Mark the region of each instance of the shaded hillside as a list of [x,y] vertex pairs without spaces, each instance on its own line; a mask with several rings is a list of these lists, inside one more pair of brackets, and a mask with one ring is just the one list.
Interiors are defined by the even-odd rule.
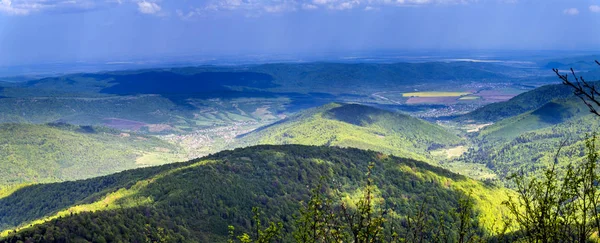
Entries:
[[484,164],[504,178],[516,172],[533,172],[550,164],[559,147],[563,144],[560,155],[561,163],[568,163],[583,157],[584,153],[583,141],[586,136],[598,131],[600,124],[600,119],[589,112],[588,108],[575,96],[563,99],[554,99],[538,108],[513,117],[508,118],[486,127],[472,137],[475,148],[468,151],[461,159],[470,162]]
[[[588,56],[582,56],[563,58],[559,58],[539,61],[538,64],[549,70],[555,68],[561,70],[568,70],[572,68],[576,71],[588,71],[593,70],[597,71],[600,67],[595,63],[595,60],[600,60],[600,56],[594,55],[590,55]],[[592,78],[596,79],[597,77],[589,77],[588,81],[593,79]]]
[[163,164],[178,159],[175,155],[180,148],[155,138],[126,133],[121,133],[110,129],[87,126],[75,126],[64,124],[36,125],[23,124],[0,124],[0,178],[0,186],[11,185],[23,183],[59,181],[81,179],[104,175],[128,169],[151,165]]
[[561,84],[554,85],[546,85],[521,94],[507,101],[489,104],[484,106],[464,115],[458,117],[457,120],[462,121],[467,121],[479,123],[495,122],[507,118],[519,115],[519,114],[539,108],[551,101],[558,98],[565,98],[573,96],[573,90],[566,86]]
[[[308,199],[311,188],[324,181],[328,184],[327,194],[336,202],[343,198],[351,201],[358,196],[365,185],[367,168],[371,161],[375,164],[372,178],[376,188],[376,198],[385,199],[385,205],[394,207],[396,217],[413,213],[419,203],[426,202],[429,212],[427,217],[436,222],[456,223],[456,215],[450,213],[464,193],[471,191],[475,201],[476,221],[483,232],[488,231],[500,214],[500,202],[506,198],[505,190],[483,184],[426,163],[355,149],[289,145],[285,146],[259,146],[223,152],[189,162],[128,171],[114,175],[82,181],[26,187],[0,199],[0,225],[4,230],[16,225],[34,225],[9,234],[3,241],[13,242],[24,240],[41,241],[45,240],[130,241],[139,239],[196,242],[225,242],[228,225],[233,225],[239,230],[248,231],[252,226],[252,207],[260,207],[267,220],[283,222],[286,240],[293,227],[293,217],[299,207],[299,201]],[[31,221],[46,216],[49,222]]]
[[513,117],[508,118],[486,127],[478,133],[478,139],[511,139],[518,136],[523,133],[551,126],[566,122],[571,119],[589,115],[589,110],[584,103],[580,101],[577,97],[571,96],[570,98],[564,99],[555,99],[550,101],[538,108]]
[[240,86],[258,88],[266,88],[275,87],[272,82],[273,78],[267,74],[261,73],[228,71],[215,68],[213,71],[200,72],[193,74],[188,74],[161,69],[96,73],[86,74],[76,74],[47,78],[26,82],[23,87],[47,90],[54,90],[62,92],[81,93],[92,93],[96,92],[108,94],[126,95],[143,94],[179,94],[206,93],[232,90],[227,86]]
[[327,63],[285,64],[268,64],[251,67],[248,70],[270,74],[279,86],[276,90],[290,91],[295,92],[301,91],[306,92],[316,91],[323,92],[342,93],[346,92],[363,93],[376,88],[387,88],[398,85],[411,85],[427,83],[446,83],[450,81],[461,82],[479,80],[499,80],[507,78],[506,73],[514,69],[504,66],[492,64],[466,62],[431,62],[427,63],[400,63],[386,64],[364,63],[357,64]]
[[428,150],[460,143],[461,139],[456,135],[446,130],[442,127],[407,115],[356,104],[341,104],[333,103],[317,108],[308,110],[282,121],[260,129],[240,137],[237,146],[245,146],[255,144],[295,144],[352,147],[363,149],[368,149],[410,158],[422,160],[428,160],[429,156]]
[[356,64],[340,63],[290,63],[236,66],[207,66],[108,72],[85,74],[74,74],[35,80],[19,85],[23,88],[46,91],[46,95],[54,93],[59,94],[72,93],[87,94],[98,93],[123,95],[128,94],[181,94],[235,91],[243,89],[309,93],[313,92],[336,93],[362,93],[368,90],[357,90],[358,87],[377,88],[386,88],[392,85],[410,85],[453,81],[458,82],[468,82],[478,80],[503,80],[509,77],[505,74],[517,69],[495,64],[467,62],[431,62],[427,63],[401,63],[387,64],[365,63]]

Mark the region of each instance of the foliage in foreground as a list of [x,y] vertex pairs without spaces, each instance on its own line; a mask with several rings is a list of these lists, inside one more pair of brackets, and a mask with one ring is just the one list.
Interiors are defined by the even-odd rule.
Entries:
[[508,207],[514,218],[519,229],[520,236],[530,242],[586,242],[590,241],[594,233],[600,232],[600,194],[598,156],[596,149],[596,139],[595,135],[585,140],[587,153],[585,161],[570,163],[563,169],[558,168],[559,164],[558,158],[537,178],[527,178],[522,173],[511,176],[515,182],[518,195],[503,203]]
[[[461,242],[538,242],[542,243],[555,242],[578,242],[582,243],[597,241],[597,234],[600,230],[600,185],[598,184],[600,171],[598,164],[599,155],[596,149],[596,136],[594,135],[585,140],[587,156],[584,161],[569,164],[564,170],[558,168],[558,157],[539,177],[529,178],[522,174],[515,174],[510,178],[515,181],[517,194],[502,203],[509,209],[509,217],[504,219],[503,227],[489,235],[483,234],[472,221],[473,201],[469,196],[461,199],[455,210],[457,220],[452,224],[439,223],[434,225],[424,219],[424,202],[416,214],[408,215],[401,220],[387,216],[393,214],[393,210],[374,201],[370,166],[363,195],[352,210],[343,202],[337,205],[321,192],[319,187],[313,190],[310,200],[304,204],[296,221],[297,228],[293,234],[297,242]],[[256,234],[253,242],[274,242],[278,235],[271,235],[267,238],[260,234]],[[248,234],[244,234],[246,242],[250,242]],[[395,225],[408,226],[395,228]]]
[[[473,199],[469,196],[464,196],[460,199],[456,209],[449,213],[457,220],[453,223],[448,224],[442,220],[436,222],[427,219],[428,211],[425,202],[418,204],[415,213],[399,218],[393,208],[387,207],[383,199],[378,199],[373,196],[376,189],[372,183],[371,172],[374,165],[369,165],[363,196],[351,205],[346,202],[336,203],[327,197],[321,185],[313,189],[310,199],[307,203],[303,203],[295,222],[296,227],[293,234],[295,242],[311,243],[324,242],[349,242],[364,243],[387,242],[455,242],[461,243],[481,241],[485,234],[478,226],[473,217],[476,213],[473,207]],[[233,226],[229,226],[230,232],[230,238],[228,242],[233,243],[237,238],[241,243],[258,242],[275,242],[281,238],[280,224],[271,223],[269,227],[263,230],[260,227],[260,220],[255,216],[256,224],[255,234],[251,236],[247,233],[234,237]],[[256,207],[252,211],[257,212]]]

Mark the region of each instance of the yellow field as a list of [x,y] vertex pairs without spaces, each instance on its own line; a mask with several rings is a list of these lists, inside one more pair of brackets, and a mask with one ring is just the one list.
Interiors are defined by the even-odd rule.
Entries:
[[408,93],[403,93],[403,97],[457,97],[472,94],[468,92],[410,92]]
[[464,97],[460,97],[459,100],[474,100],[482,98],[479,96],[462,96]]

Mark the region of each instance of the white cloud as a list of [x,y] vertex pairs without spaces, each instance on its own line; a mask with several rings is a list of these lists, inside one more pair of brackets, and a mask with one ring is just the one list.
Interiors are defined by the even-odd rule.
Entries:
[[3,12],[8,14],[17,15],[24,15],[29,14],[30,10],[22,8],[17,8],[12,5],[12,1],[10,0],[1,0],[0,3],[0,12]]
[[[380,10],[387,7],[416,6],[433,5],[450,5],[475,3],[483,0],[206,0],[203,5],[199,5],[193,6],[186,10],[180,9],[174,12],[182,19],[189,19],[193,17],[214,14],[218,12],[235,13],[251,17],[256,17],[263,14],[280,13],[299,11],[313,11],[319,9],[326,9],[332,11],[349,11],[355,9],[360,9],[365,11]],[[507,1],[513,2],[517,0],[489,0],[502,2]]]
[[563,12],[564,14],[569,15],[577,15],[579,14],[579,10],[576,8],[566,8],[568,9],[564,9]]
[[99,1],[97,0],[0,0],[0,14],[15,15],[27,15],[42,12],[66,12],[87,11],[95,9],[117,3],[118,0]]
[[284,4],[265,6],[264,9],[266,12],[271,13],[278,13],[283,12],[296,11],[296,7],[294,5],[286,4],[284,2]]
[[312,2],[315,4],[320,5],[324,5],[332,3],[337,2],[336,0],[313,0]]
[[[280,13],[296,11],[313,11],[319,9],[334,11],[347,11],[357,9],[368,11],[393,7],[437,5],[463,5],[487,1],[495,1],[501,3],[515,3],[519,0],[200,0],[169,0],[191,6],[184,8],[166,9],[161,0],[0,0],[0,14],[11,15],[26,15],[34,13],[47,12],[86,11],[103,7],[114,6],[136,8],[140,13],[165,16],[171,12],[182,18],[190,18],[208,13],[221,12],[233,12],[248,16],[257,16],[270,13]],[[580,12],[576,9],[567,9],[564,14],[576,14]],[[600,6],[592,5],[590,11],[600,13]]]
[[137,3],[138,5],[138,11],[145,14],[156,14],[160,12],[161,11],[161,7],[157,4],[158,3],[145,1],[141,1]]
[[589,8],[590,11],[596,13],[600,13],[600,6],[596,5],[590,5]]
[[331,9],[344,10],[352,9],[360,5],[360,1],[356,0],[354,1],[346,1],[342,2],[337,5],[334,5],[330,6]]
[[375,11],[379,10],[379,8],[370,6],[367,6],[363,9],[366,11]]
[[315,4],[303,3],[302,5],[302,9],[309,10],[319,9],[318,8],[318,6],[314,5]]

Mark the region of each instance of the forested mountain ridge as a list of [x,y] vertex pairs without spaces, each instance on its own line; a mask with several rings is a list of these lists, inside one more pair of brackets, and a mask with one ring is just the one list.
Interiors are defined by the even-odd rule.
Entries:
[[256,130],[240,137],[236,146],[247,146],[257,144],[295,144],[336,146],[368,149],[414,159],[431,162],[428,150],[443,147],[457,145],[463,141],[459,136],[440,126],[423,120],[399,113],[380,109],[368,106],[356,104],[331,103],[327,105],[303,111],[298,114],[276,123]]
[[[73,93],[126,94],[175,94],[204,93],[241,90],[238,88],[287,92],[308,92],[345,93],[367,84],[373,87],[388,87],[393,84],[416,84],[424,82],[433,83],[445,81],[465,82],[484,79],[495,80],[504,79],[508,77],[505,73],[519,70],[507,66],[485,63],[461,62],[394,63],[390,64],[366,63],[335,63],[317,62],[315,63],[288,63],[253,65],[237,66],[232,67],[224,66],[206,66],[175,68],[167,68],[104,72],[89,74],[84,73],[45,78],[31,81],[17,86],[23,88],[32,88],[61,93]],[[173,80],[170,86],[166,86],[161,80]]]
[[[0,224],[5,230],[17,225],[28,225],[37,218],[49,217],[50,221],[39,221],[16,232],[5,232],[3,241],[14,242],[21,240],[42,241],[46,240],[105,241],[159,240],[195,242],[199,241],[224,242],[228,233],[227,226],[234,225],[237,230],[248,231],[251,226],[251,209],[256,206],[264,212],[264,220],[284,222],[285,237],[290,237],[289,233],[294,227],[292,217],[300,206],[299,201],[308,199],[311,189],[324,180],[328,186],[327,193],[334,201],[355,199],[360,193],[366,179],[367,168],[370,162],[374,163],[373,182],[376,187],[376,197],[381,205],[392,206],[398,216],[414,213],[418,204],[424,202],[430,208],[428,218],[437,222],[442,218],[449,223],[456,222],[456,216],[450,213],[460,198],[470,192],[475,201],[476,221],[482,235],[491,229],[501,213],[500,202],[506,198],[506,190],[484,184],[422,162],[390,156],[375,152],[352,149],[291,145],[281,146],[258,146],[222,152],[214,155],[184,163],[132,170],[109,176],[82,181],[32,186],[23,188],[0,199]],[[62,192],[60,197],[50,197],[58,192]],[[56,200],[63,202],[57,205]]]
[[248,67],[247,70],[266,73],[274,77],[274,82],[280,86],[272,89],[289,92],[310,92],[316,90],[323,92],[341,93],[347,92],[350,87],[355,93],[360,93],[378,88],[396,85],[406,85],[427,83],[452,82],[458,83],[484,79],[491,80],[500,80],[509,77],[506,73],[517,69],[501,65],[485,63],[461,62],[428,62],[424,63],[394,63],[388,64],[366,63],[347,64],[343,63],[324,63],[286,64],[267,64]]

